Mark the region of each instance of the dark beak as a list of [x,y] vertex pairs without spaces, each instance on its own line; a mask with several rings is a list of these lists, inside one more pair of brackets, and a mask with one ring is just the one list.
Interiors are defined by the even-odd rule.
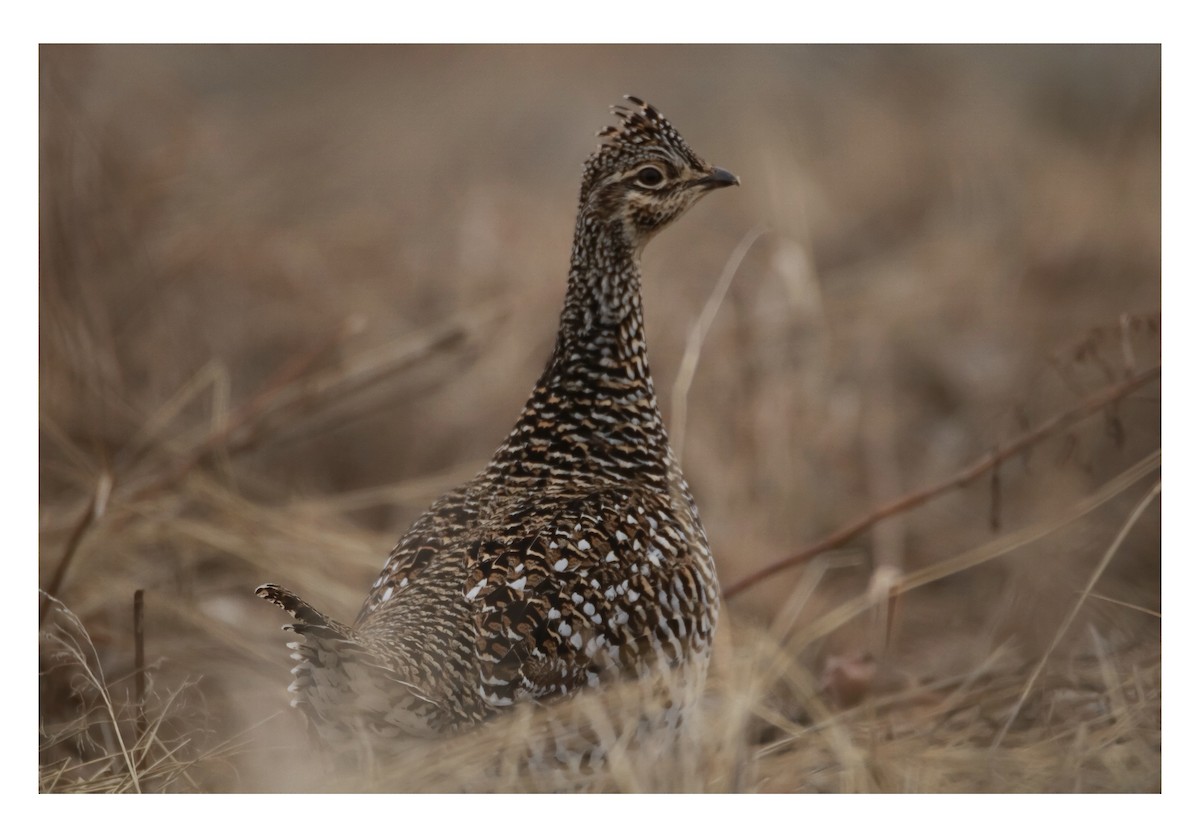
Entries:
[[737,185],[741,183],[737,176],[726,170],[716,167],[712,167],[709,174],[695,182],[698,186],[702,186],[708,189],[713,189]]

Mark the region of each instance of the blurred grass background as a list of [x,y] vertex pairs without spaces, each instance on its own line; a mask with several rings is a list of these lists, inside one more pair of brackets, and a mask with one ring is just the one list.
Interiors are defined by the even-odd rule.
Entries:
[[[941,481],[1006,441],[1160,359],[1160,51],[1156,46],[894,47],[364,47],[46,46],[41,49],[40,580],[72,613],[50,606],[43,627],[40,726],[43,789],[127,789],[272,790],[326,787],[285,704],[288,663],[279,616],[252,593],[266,579],[312,594],[331,614],[350,620],[396,537],[435,496],[480,469],[510,427],[550,350],[567,267],[581,164],[623,93],[659,106],[701,156],[740,175],[742,187],[710,198],[646,249],[644,290],[651,360],[666,418],[687,340],[727,260],[752,231],[765,228],[738,265],[689,386],[682,454],[726,586],[904,493]],[[1160,447],[1159,386],[1152,384],[1002,465],[997,474],[881,524],[842,548],[746,590],[725,607],[729,659],[749,669],[713,708],[737,722],[687,780],[617,779],[615,787],[765,790],[1159,790],[1160,515],[1154,498],[1115,542],[1152,478],[1084,516],[1071,511]],[[877,588],[1020,529],[1063,520],[1053,533],[856,614],[814,637],[803,629]],[[147,727],[136,722],[131,604],[135,589],[146,590]],[[388,783],[402,789],[471,788],[467,763],[434,777],[422,763]],[[1111,563],[1085,598],[1088,579],[1111,548]],[[1078,602],[1082,609],[1055,645],[1061,624]]]

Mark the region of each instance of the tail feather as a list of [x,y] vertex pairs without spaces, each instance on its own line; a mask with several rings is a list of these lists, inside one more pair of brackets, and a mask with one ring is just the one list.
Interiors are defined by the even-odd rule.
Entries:
[[426,697],[377,656],[368,640],[363,639],[349,626],[329,617],[286,588],[270,583],[258,587],[255,595],[278,606],[297,620],[283,627],[303,637],[289,644],[295,665],[292,669],[293,680],[287,691],[292,695],[291,705],[303,711],[318,736],[329,745],[343,739],[349,731],[363,727],[374,733],[401,732],[426,735],[432,727],[428,719],[438,713],[438,704]]
[[340,639],[349,640],[354,636],[351,628],[331,618],[318,610],[292,591],[273,583],[268,583],[257,588],[255,594],[261,598],[275,604],[296,619],[298,623],[284,625],[284,629],[303,635],[327,639]]

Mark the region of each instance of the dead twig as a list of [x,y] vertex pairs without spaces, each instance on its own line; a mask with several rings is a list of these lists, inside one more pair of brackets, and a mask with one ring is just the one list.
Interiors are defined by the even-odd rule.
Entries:
[[800,552],[771,564],[737,581],[723,590],[724,598],[732,598],[754,585],[780,572],[805,562],[822,553],[837,548],[881,521],[916,508],[935,498],[962,487],[993,470],[1002,462],[1027,450],[1041,441],[1097,412],[1107,408],[1160,376],[1161,362],[1132,377],[1096,393],[1070,409],[1048,420],[1031,431],[1000,447],[948,479],[890,502],[804,548]]
[[[168,470],[135,488],[128,488],[134,500],[143,498],[157,490],[174,483],[247,426],[252,424],[274,395],[307,372],[353,328],[348,323],[342,325],[335,333],[317,346],[290,359],[262,389],[246,403],[223,425],[206,436]],[[102,474],[89,504],[71,534],[51,580],[44,590],[51,597],[57,597],[70,565],[85,534],[106,510],[114,485],[113,475],[107,471]],[[138,440],[122,459],[125,468],[131,468],[150,450],[154,429],[153,423],[144,432],[145,440]],[[39,625],[44,621],[49,605],[49,599],[44,599],[40,608]]]
[[[1059,516],[1035,523],[945,560],[906,574],[892,585],[890,593],[897,596],[975,567],[1042,539],[1109,502],[1161,468],[1161,450],[1157,450],[1110,480],[1088,496],[1074,503]],[[878,603],[876,594],[868,591],[845,602],[810,622],[789,641],[795,650],[802,649],[833,632]]]
[[39,613],[39,628],[44,622],[52,600],[56,598],[69,567],[85,534],[91,525],[105,513],[114,483],[111,474],[106,471],[102,473],[92,496],[71,534],[53,576],[44,591]]
[[[266,431],[292,408],[312,409],[315,405],[335,403],[470,335],[473,328],[496,314],[479,311],[437,325],[400,345],[364,353],[342,371],[319,377],[314,368],[360,326],[356,319],[348,319],[321,341],[286,361],[257,393],[228,415],[224,422],[197,440],[165,468],[133,482],[122,477],[121,502],[137,502],[179,482],[197,467],[222,452],[239,453],[247,451],[262,440]],[[113,475],[105,471],[89,505],[74,528],[45,592],[56,598],[83,537],[108,506],[114,483]],[[150,451],[153,435],[165,418],[151,423],[141,440],[122,459],[129,470]],[[45,619],[49,602],[42,601],[38,624]],[[169,413],[179,410],[174,405]]]
[[359,328],[356,321],[350,318],[317,345],[290,358],[257,393],[235,410],[226,421],[207,435],[196,444],[168,470],[138,489],[134,498],[143,498],[162,488],[176,483],[189,472],[221,449],[234,452],[248,448],[254,440],[254,434],[264,418],[276,405],[281,395],[303,378],[329,353]]
[[137,589],[134,594],[133,624],[134,628],[135,658],[136,738],[140,742],[146,730],[145,695],[145,659],[144,636],[144,589]]
[[[276,443],[323,432],[345,421],[346,416],[358,416],[370,410],[360,402],[370,389],[400,372],[440,352],[465,342],[492,321],[503,316],[503,309],[491,303],[452,317],[417,333],[358,354],[337,370],[296,383],[280,396],[256,427],[257,435],[272,431]],[[321,413],[321,407],[333,407],[336,411]]]

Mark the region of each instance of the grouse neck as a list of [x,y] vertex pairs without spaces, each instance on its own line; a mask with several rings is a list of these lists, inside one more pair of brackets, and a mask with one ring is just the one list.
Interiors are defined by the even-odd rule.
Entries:
[[640,266],[636,250],[627,239],[621,223],[616,221],[602,223],[582,212],[577,222],[567,289],[555,350],[556,361],[574,366],[596,365],[606,372],[611,372],[614,363],[620,363],[632,377],[649,380],[643,321]]
[[648,367],[637,259],[618,224],[596,224],[583,215],[578,222],[567,291],[553,354],[535,387],[515,428],[497,453],[492,468],[510,480],[565,481],[578,485],[584,477],[594,483],[652,482],[659,475],[666,484],[669,450]]

